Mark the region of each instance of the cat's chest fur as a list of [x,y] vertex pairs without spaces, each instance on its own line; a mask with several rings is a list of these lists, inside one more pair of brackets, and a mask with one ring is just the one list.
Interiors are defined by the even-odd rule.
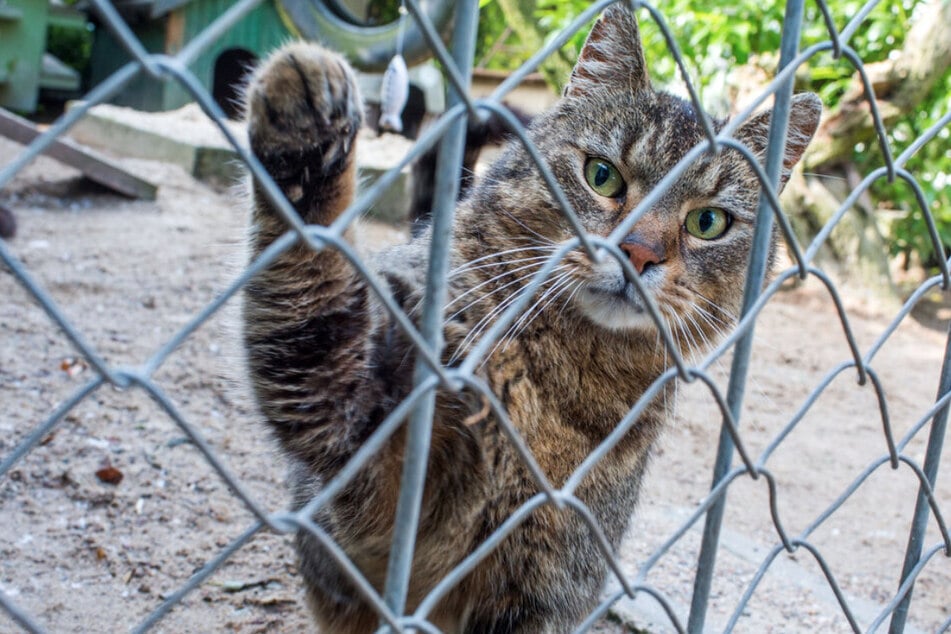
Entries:
[[[663,369],[652,342],[639,333],[611,333],[592,330],[575,311],[540,313],[513,340],[502,336],[475,368],[496,397],[543,472],[556,487],[561,487],[588,455],[616,428]],[[646,450],[667,414],[663,397],[647,403],[635,429],[625,435],[606,459],[605,464],[617,463],[607,479],[621,481],[637,460],[631,459]],[[446,326],[447,356],[464,358],[480,342],[465,339],[486,315],[498,314],[499,302],[486,302],[455,316]],[[503,489],[514,479],[524,478],[526,471],[508,441],[498,433],[482,439],[491,478]],[[478,275],[452,288],[456,295],[485,283]],[[509,459],[513,469],[503,469]],[[492,418],[487,407],[485,419]],[[456,346],[467,346],[460,353]]]
[[[664,367],[652,339],[637,333],[613,333],[591,329],[575,311],[543,313],[529,323],[517,338],[495,341],[484,358],[476,366],[476,373],[502,406],[510,423],[549,482],[556,488],[563,486],[585,460],[623,420]],[[503,518],[541,489],[487,402],[470,391],[469,398],[443,394],[434,427],[464,427],[472,434],[485,483],[478,506],[483,504],[489,515]],[[582,499],[593,496],[614,500],[618,511],[628,497],[634,503],[633,487],[642,466],[640,459],[654,440],[667,415],[666,404],[674,399],[663,398],[663,390],[649,403],[630,430],[583,481],[580,492]],[[429,234],[424,234],[413,243],[389,249],[375,259],[407,314],[418,318],[424,293]],[[499,317],[498,307],[510,293],[493,300],[472,302],[467,311],[446,310],[443,359],[455,358],[461,363],[480,341],[468,336],[487,315]],[[486,269],[477,269],[480,274],[458,276],[448,288],[447,306],[459,305],[456,299],[485,283]],[[400,348],[387,351],[386,356],[411,360],[414,351],[405,336],[388,339]],[[472,249],[466,259],[456,259],[453,266],[461,268],[488,255]]]
[[[653,365],[653,355],[617,341],[602,341],[585,333],[583,328],[569,327],[567,331],[553,328],[543,331],[536,339],[525,338],[510,356],[498,355],[488,363],[498,370],[498,377],[505,381],[510,373],[521,379],[518,392],[510,387],[499,392],[512,394],[506,405],[528,429],[537,428],[542,453],[568,460],[560,468],[569,469],[590,453],[621,422],[656,377],[656,372],[648,371]],[[646,416],[653,418],[659,423],[666,414],[657,401],[648,406]],[[618,451],[626,454],[626,445],[623,441]],[[644,446],[638,443],[634,451],[644,450]],[[643,434],[644,430],[641,424],[637,434]]]

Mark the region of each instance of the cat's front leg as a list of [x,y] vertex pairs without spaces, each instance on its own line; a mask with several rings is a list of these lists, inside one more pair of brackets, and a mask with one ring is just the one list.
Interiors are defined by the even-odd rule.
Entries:
[[[356,184],[355,139],[363,119],[363,107],[353,72],[345,60],[337,54],[313,43],[294,43],[284,47],[264,62],[251,78],[247,95],[248,129],[251,148],[306,223],[328,225],[352,202]],[[260,187],[255,185],[255,209],[258,223],[266,223],[265,215],[279,223],[280,233],[287,227],[276,218]]]
[[[367,426],[368,409],[378,402],[375,385],[369,378],[375,332],[387,324],[362,278],[341,251],[330,245],[316,250],[300,242],[288,247],[244,285],[243,328],[249,374],[260,409],[288,451],[318,471],[341,463],[353,449],[353,435]],[[314,44],[296,43],[283,47],[266,60],[251,78],[247,91],[248,129],[252,149],[306,223],[329,225],[352,200],[355,187],[355,140],[362,118],[362,106],[352,70],[340,56]],[[289,228],[263,194],[260,183],[254,184],[249,234],[251,260]]]

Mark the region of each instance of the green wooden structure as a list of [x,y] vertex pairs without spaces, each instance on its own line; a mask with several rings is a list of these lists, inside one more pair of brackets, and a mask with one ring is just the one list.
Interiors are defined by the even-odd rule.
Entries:
[[78,90],[80,86],[80,75],[46,52],[47,26],[54,24],[75,28],[85,28],[85,16],[61,3],[47,0],[0,0],[0,106],[23,112],[32,112],[36,109],[40,88],[46,88],[66,93]]
[[[289,39],[291,35],[283,23],[274,2],[268,1],[261,4],[196,59],[190,68],[229,114],[235,113],[236,87],[240,86],[247,70],[256,59]],[[114,5],[149,52],[174,55],[234,2],[228,0],[115,0]],[[159,82],[141,75],[111,101],[116,104],[147,111],[175,110],[193,99],[178,82]],[[96,85],[132,58],[106,28],[98,27],[94,41],[91,62],[91,84]]]

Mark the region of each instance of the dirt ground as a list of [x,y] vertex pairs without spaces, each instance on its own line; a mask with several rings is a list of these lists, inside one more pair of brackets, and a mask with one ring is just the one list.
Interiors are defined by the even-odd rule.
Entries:
[[[142,390],[106,386],[93,391],[0,480],[0,591],[49,632],[111,632],[131,629],[256,521],[177,424]],[[169,165],[127,159],[124,164],[161,184],[157,202],[127,201],[83,183],[74,171],[42,158],[16,177],[0,197],[17,214],[19,234],[6,245],[102,358],[114,367],[139,367],[239,275],[244,211],[232,192],[210,188]],[[154,375],[154,382],[264,510],[275,512],[287,507],[281,461],[253,411],[244,388],[234,320],[237,304],[234,298],[171,354]],[[836,376],[765,465],[775,479],[778,514],[788,535],[800,535],[863,469],[886,454],[879,404],[870,385],[858,386],[853,368]],[[740,424],[746,446],[755,460],[834,367],[850,358],[843,331],[828,294],[815,280],[779,293],[758,321],[751,374]],[[893,471],[886,462],[809,538],[842,588],[863,631],[895,593],[917,488],[915,475],[905,464]],[[5,267],[0,277],[0,462],[69,398],[95,377],[63,334]],[[157,632],[309,632],[290,537],[261,530],[156,625]],[[691,514],[708,491],[719,427],[719,413],[705,387],[695,384],[680,387],[681,406],[653,461],[642,504],[622,551],[621,563],[631,576]],[[850,632],[815,559],[803,548],[790,555],[780,553],[744,608],[736,627],[737,632]],[[709,631],[721,631],[771,548],[778,543],[765,482],[741,476],[731,486],[708,618]],[[936,392],[949,314],[938,311],[927,327],[907,318],[871,363],[884,387],[891,426],[897,439],[925,415]],[[951,558],[938,554],[925,567],[915,588],[908,631],[936,632],[951,616]],[[691,530],[647,573],[646,582],[666,595],[685,624],[697,556],[699,530]],[[849,318],[863,354],[883,331],[893,314],[856,289],[844,288]],[[672,631],[651,601],[621,602],[597,631]],[[936,496],[946,518],[951,514],[951,443],[946,443]],[[908,444],[905,455],[921,461],[927,426]],[[20,147],[0,140],[0,164],[10,161]],[[721,386],[727,384],[728,358],[711,369]],[[0,609],[0,633],[21,629]],[[399,232],[375,226],[374,240],[388,239]],[[932,519],[925,548],[941,543]]]

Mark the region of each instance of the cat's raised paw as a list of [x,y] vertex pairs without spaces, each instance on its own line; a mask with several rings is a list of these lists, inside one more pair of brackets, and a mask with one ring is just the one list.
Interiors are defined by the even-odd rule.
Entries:
[[248,131],[252,150],[276,180],[283,181],[334,177],[347,167],[354,140],[363,120],[362,103],[352,70],[341,56],[313,43],[293,43],[282,48],[264,62],[252,77],[248,87],[247,104]]

